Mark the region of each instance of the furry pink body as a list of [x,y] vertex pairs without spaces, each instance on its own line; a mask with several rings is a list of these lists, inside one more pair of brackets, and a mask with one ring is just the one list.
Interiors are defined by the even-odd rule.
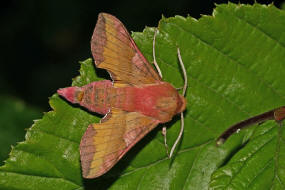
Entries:
[[78,103],[82,106],[93,112],[96,112],[100,114],[107,114],[112,107],[119,108],[125,111],[132,112],[139,112],[147,116],[153,117],[163,123],[171,120],[174,115],[180,112],[183,107],[184,104],[181,100],[180,96],[176,90],[173,86],[166,82],[162,82],[160,81],[156,84],[137,86],[118,87],[114,87],[111,81],[107,80],[102,80],[104,81],[93,82],[89,84],[82,87],[70,87],[58,90],[58,93],[73,103]]

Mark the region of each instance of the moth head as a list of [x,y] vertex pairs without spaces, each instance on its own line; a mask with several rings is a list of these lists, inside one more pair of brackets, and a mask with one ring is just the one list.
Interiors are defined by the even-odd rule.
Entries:
[[186,99],[181,95],[177,93],[173,95],[174,96],[160,98],[157,102],[156,105],[156,106],[159,110],[159,119],[164,122],[170,121],[174,115],[178,114],[184,111],[186,107]]
[[179,96],[177,100],[177,105],[175,113],[176,112],[175,114],[178,114],[182,112],[186,109],[186,105],[187,101],[186,101],[185,97],[179,94]]
[[61,96],[68,100],[69,102],[74,103],[80,103],[83,97],[84,93],[80,87],[66,87],[68,88],[63,88],[58,90],[57,93]]

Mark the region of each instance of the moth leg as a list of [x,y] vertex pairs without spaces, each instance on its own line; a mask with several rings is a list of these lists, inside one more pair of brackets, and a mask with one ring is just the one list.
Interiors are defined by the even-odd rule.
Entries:
[[178,91],[184,89],[182,88],[184,87],[180,87],[175,89]]
[[162,78],[162,73],[157,63],[155,53],[155,44],[157,32],[157,29],[155,29],[153,40],[153,62],[160,77]]
[[[157,71],[158,71],[160,77],[162,78],[162,74],[160,69],[157,63],[155,53],[155,44],[157,32],[157,29],[155,29],[153,40],[153,62],[155,66]],[[162,134],[164,137],[164,144],[166,151],[167,154],[170,159],[169,152],[169,148],[167,144],[167,130],[165,126],[162,129]]]
[[[181,49],[177,48],[177,52],[180,65],[182,69],[184,78],[184,83],[182,95],[185,96],[186,91],[187,87],[187,77],[186,70],[183,63],[180,52],[180,50]],[[182,111],[181,113],[181,126],[179,134],[174,144],[171,149],[169,156],[169,158],[171,158],[175,149],[177,145],[181,139],[184,129],[184,115]]]
[[164,143],[166,151],[168,157],[170,158],[169,152],[169,148],[167,144],[167,131],[166,126],[163,126],[162,130],[162,134],[164,137]]

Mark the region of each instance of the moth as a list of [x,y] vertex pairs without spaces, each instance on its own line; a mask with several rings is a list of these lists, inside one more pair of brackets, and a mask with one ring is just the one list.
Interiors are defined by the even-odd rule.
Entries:
[[[94,31],[91,41],[91,49],[95,62],[97,68],[106,69],[111,77],[112,81],[108,80],[96,81],[81,87],[69,87],[57,90],[58,94],[67,100],[72,103],[79,104],[91,111],[104,115],[100,122],[89,125],[81,140],[80,147],[80,155],[83,177],[86,178],[93,178],[101,176],[112,168],[135,144],[159,124],[169,122],[174,115],[181,113],[185,110],[186,104],[186,100],[170,83],[162,81],[162,77],[155,70],[142,54],[126,29],[118,19],[110,14],[100,13]],[[183,92],[185,95],[186,85],[184,85]],[[178,48],[179,60],[181,60],[180,52]],[[182,119],[184,114],[181,114]]]
[[258,115],[252,117],[237,123],[231,126],[225,131],[220,135],[216,141],[216,143],[219,147],[221,145],[233,134],[248,126],[261,123],[268,120],[274,120],[279,123],[280,122],[285,119],[285,106],[283,106],[278,108],[277,108]]

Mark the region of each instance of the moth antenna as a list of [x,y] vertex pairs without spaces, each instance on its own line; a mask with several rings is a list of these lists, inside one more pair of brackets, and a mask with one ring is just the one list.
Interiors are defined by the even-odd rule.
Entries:
[[186,70],[184,64],[180,53],[180,49],[178,47],[177,49],[178,57],[181,68],[183,72],[184,82],[183,91],[182,95],[185,96],[186,90],[187,90],[188,82]]
[[[185,95],[187,88],[188,81],[187,78],[186,70],[184,66],[184,64],[181,57],[180,50],[181,49],[177,48],[177,52],[180,65],[182,69],[184,78],[184,83],[182,95],[185,96]],[[184,115],[182,111],[181,113],[181,128],[178,136],[174,144],[171,149],[169,156],[169,158],[171,158],[175,149],[177,145],[181,139],[184,129]]]
[[164,143],[166,151],[168,157],[170,158],[169,152],[169,148],[167,144],[167,139],[166,134],[167,136],[167,129],[165,125],[162,129],[162,134],[164,137]]
[[162,73],[157,63],[155,53],[155,44],[157,32],[157,29],[155,29],[153,40],[153,62],[160,77],[162,78]]

